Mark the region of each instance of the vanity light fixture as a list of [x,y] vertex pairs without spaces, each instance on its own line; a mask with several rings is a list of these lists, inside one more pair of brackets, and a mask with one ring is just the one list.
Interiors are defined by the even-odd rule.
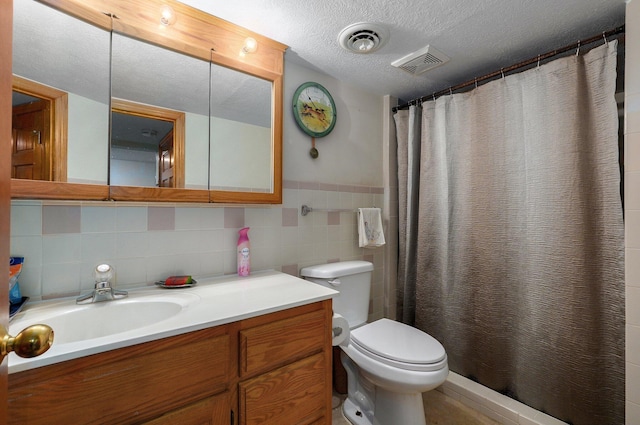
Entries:
[[247,37],[244,42],[244,44],[241,50],[240,55],[243,56],[246,54],[253,53],[257,50],[258,45],[257,41],[253,38],[251,37]]
[[161,24],[165,26],[169,26],[175,23],[177,19],[177,17],[173,9],[173,8],[168,5],[164,5],[161,9],[161,16],[160,20]]

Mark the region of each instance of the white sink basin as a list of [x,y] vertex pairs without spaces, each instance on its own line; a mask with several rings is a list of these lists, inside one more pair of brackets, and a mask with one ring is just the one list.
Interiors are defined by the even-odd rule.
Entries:
[[127,298],[93,304],[77,305],[74,299],[53,300],[29,303],[10,322],[10,333],[15,336],[26,327],[35,324],[51,325],[55,333],[53,344],[49,350],[39,357],[24,358],[10,352],[8,362],[9,374],[16,373],[108,351],[222,325],[331,298],[338,293],[322,286],[280,272],[264,271],[240,278],[234,275],[198,279],[198,285],[187,289],[162,289],[152,286],[130,290]]
[[42,309],[27,310],[19,317],[10,324],[10,334],[15,335],[28,326],[39,323],[49,325],[54,331],[54,345],[87,340],[109,336],[153,325],[176,316],[187,307],[198,301],[200,297],[187,293],[173,293],[171,297],[165,296],[150,296],[138,297],[132,296],[127,298],[90,304],[76,305],[72,300]]

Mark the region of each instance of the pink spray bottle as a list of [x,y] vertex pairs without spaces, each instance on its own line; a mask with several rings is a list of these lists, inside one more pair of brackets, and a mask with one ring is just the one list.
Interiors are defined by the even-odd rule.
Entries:
[[249,227],[244,227],[238,231],[239,235],[237,246],[237,272],[239,276],[249,276],[250,272],[250,242],[248,236]]

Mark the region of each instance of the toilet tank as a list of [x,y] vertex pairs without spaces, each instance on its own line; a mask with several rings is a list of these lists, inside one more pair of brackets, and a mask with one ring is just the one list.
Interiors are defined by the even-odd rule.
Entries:
[[366,323],[368,317],[371,282],[371,277],[373,269],[373,264],[366,261],[345,261],[305,267],[301,271],[301,276],[310,281],[338,291],[339,295],[333,298],[333,311],[346,318],[351,329]]

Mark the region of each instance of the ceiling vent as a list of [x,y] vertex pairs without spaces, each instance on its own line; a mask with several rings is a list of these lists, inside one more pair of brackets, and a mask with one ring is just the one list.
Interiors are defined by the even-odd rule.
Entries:
[[345,27],[340,33],[338,37],[339,44],[345,49],[354,53],[362,54],[371,53],[381,48],[387,41],[389,34],[387,29],[382,25],[371,23],[358,23]]
[[424,48],[419,50],[391,63],[392,66],[397,67],[413,75],[417,75],[439,66],[449,61],[451,59],[441,52],[431,46],[428,45]]

